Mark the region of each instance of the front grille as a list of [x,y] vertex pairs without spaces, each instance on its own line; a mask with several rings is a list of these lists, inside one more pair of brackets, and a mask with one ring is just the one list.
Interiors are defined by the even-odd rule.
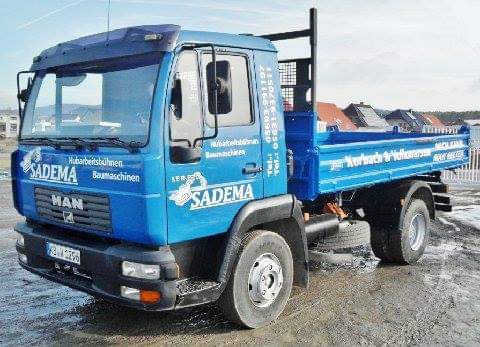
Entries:
[[111,231],[111,222],[109,200],[107,196],[89,194],[74,192],[65,193],[57,190],[39,187],[35,187],[35,201],[37,212],[43,218],[74,227],[91,230],[95,230],[107,232]]

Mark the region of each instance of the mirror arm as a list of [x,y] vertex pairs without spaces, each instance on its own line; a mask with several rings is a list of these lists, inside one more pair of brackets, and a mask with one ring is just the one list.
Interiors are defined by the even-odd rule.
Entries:
[[[23,111],[21,103],[20,94],[21,94],[20,85],[20,77],[23,73],[24,74],[32,73],[32,71],[25,70],[17,73],[16,79],[17,85],[17,96],[18,106],[19,126],[19,131],[21,131],[23,123]],[[29,92],[33,83],[28,85]]]
[[212,50],[212,55],[213,71],[214,79],[213,79],[215,86],[215,91],[213,96],[214,100],[214,133],[210,136],[198,138],[195,139],[193,143],[193,147],[195,147],[197,143],[197,142],[216,138],[218,135],[218,86],[217,82],[216,59],[216,52],[214,44],[209,44]]
[[17,99],[18,103],[19,117],[23,116],[22,115],[22,110],[21,101],[20,96],[21,98],[20,81],[20,75],[25,73],[28,71],[21,71],[19,72],[18,72],[16,77],[17,87]]

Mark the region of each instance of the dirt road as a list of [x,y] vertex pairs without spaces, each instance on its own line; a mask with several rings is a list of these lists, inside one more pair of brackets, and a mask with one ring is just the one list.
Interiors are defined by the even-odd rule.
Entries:
[[18,218],[10,204],[9,181],[0,182],[0,345],[34,344],[38,345],[86,343],[119,344],[285,344],[290,343],[341,344],[426,344],[459,345],[480,343],[480,193],[474,190],[456,191],[454,195],[457,207],[454,213],[442,214],[440,220],[434,224],[431,242],[424,257],[416,266],[395,266],[379,264],[368,249],[360,250],[350,265],[335,266],[326,264],[312,263],[311,282],[309,291],[297,290],[292,296],[283,315],[275,322],[265,328],[254,330],[243,330],[226,321],[213,305],[167,313],[144,313],[112,305],[67,288],[56,285],[24,271],[18,266],[14,247],[15,237],[10,228]]

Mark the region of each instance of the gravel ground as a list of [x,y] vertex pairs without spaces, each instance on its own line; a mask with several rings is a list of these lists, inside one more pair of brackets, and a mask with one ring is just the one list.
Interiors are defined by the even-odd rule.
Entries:
[[213,305],[164,313],[145,313],[109,304],[73,290],[46,281],[21,269],[17,263],[12,226],[19,218],[11,206],[9,181],[0,181],[0,345],[98,344],[232,344],[241,345],[248,344],[275,345],[279,344],[406,345],[478,345],[480,340],[480,237],[478,208],[480,200],[480,192],[473,190],[454,191],[453,198],[458,206],[454,213],[444,214],[433,225],[431,241],[424,257],[415,266],[393,266],[380,264],[368,248],[358,249],[350,264],[336,265],[312,262],[311,283],[308,291],[295,290],[284,313],[276,322],[258,330],[243,330],[226,321]]

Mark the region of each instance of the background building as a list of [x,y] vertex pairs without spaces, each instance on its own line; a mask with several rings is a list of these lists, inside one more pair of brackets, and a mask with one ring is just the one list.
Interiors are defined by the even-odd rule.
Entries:
[[357,128],[348,117],[344,114],[342,110],[332,103],[321,102],[317,102],[317,114],[320,121],[326,122],[327,126],[338,126],[340,130],[349,131],[353,131],[357,129]]
[[390,128],[388,123],[382,118],[378,115],[371,105],[367,105],[362,102],[358,104],[351,104],[343,110],[344,114],[348,117],[357,128],[374,128],[385,129]]
[[7,110],[0,110],[0,138],[14,138],[18,136],[19,128],[19,117],[15,111]]
[[445,127],[445,126],[441,120],[439,118],[432,114],[423,114],[421,115],[426,125],[436,127]]
[[390,126],[398,126],[401,130],[406,131],[410,131],[421,132],[424,126],[427,125],[422,116],[418,113],[410,109],[406,110],[397,109],[386,116],[385,119]]

